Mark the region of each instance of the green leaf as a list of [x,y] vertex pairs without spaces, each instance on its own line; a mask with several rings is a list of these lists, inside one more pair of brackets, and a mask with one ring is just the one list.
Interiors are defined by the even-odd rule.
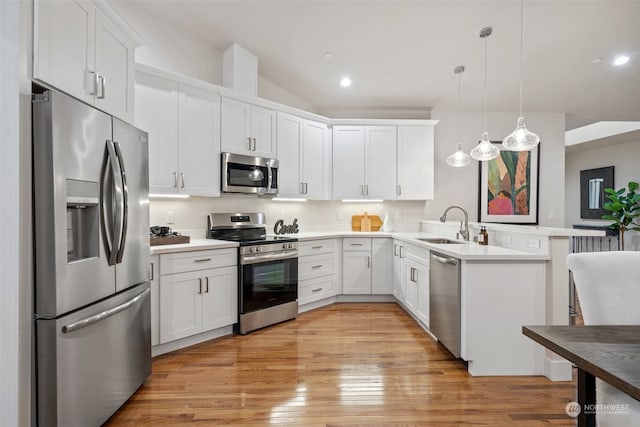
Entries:
[[638,189],[640,186],[637,182],[632,182],[634,181],[630,182],[629,181],[628,186],[629,190],[632,192]]

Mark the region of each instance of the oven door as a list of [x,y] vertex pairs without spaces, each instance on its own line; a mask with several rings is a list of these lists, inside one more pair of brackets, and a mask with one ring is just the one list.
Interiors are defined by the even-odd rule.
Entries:
[[222,171],[221,188],[222,192],[241,193],[263,194],[276,195],[278,190],[278,160],[272,159],[227,153],[222,153]]
[[240,299],[239,303],[240,313],[243,314],[297,300],[298,292],[298,257],[291,258],[241,264],[239,286]]

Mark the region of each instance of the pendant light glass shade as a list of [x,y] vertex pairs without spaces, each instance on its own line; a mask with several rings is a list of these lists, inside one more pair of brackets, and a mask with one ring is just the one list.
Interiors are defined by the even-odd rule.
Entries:
[[505,149],[513,151],[527,151],[536,147],[540,140],[538,136],[526,128],[525,121],[523,115],[523,0],[521,0],[520,15],[520,111],[515,130],[504,138],[502,143]]
[[461,143],[458,143],[455,152],[446,159],[447,164],[453,167],[463,167],[468,166],[471,162],[471,157],[463,151]]
[[523,116],[518,116],[516,129],[503,140],[503,146],[507,149],[513,151],[525,151],[533,149],[540,141],[538,135],[528,130],[526,127],[525,121]]
[[494,159],[499,156],[500,150],[494,145],[490,141],[487,132],[483,132],[482,137],[480,143],[473,148],[470,153],[472,158],[481,161],[486,161]]
[[[481,161],[488,161],[494,159],[499,156],[500,150],[490,142],[488,132],[484,131],[482,134],[481,140],[479,144],[471,150],[470,154],[472,158]],[[492,33],[492,27],[485,27],[480,32],[480,37],[485,40],[484,67],[484,92],[483,96],[484,106],[484,127],[486,130],[486,117],[487,103],[486,99],[487,89],[487,39]]]

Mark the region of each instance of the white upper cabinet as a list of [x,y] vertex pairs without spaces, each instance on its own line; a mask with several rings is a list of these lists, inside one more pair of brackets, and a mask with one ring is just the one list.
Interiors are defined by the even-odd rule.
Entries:
[[276,114],[273,110],[223,96],[222,100],[221,125],[221,151],[226,152],[272,158],[276,158]]
[[398,166],[397,175],[397,200],[429,200],[434,198],[434,126],[397,126],[397,149],[398,157],[397,162]]
[[396,198],[396,126],[333,126],[333,199],[381,199],[392,200]]
[[125,120],[132,121],[133,117],[134,42],[127,36],[125,31],[105,17],[91,2],[79,0],[57,1],[35,0],[34,5],[34,34],[33,75],[34,79],[56,88]]
[[279,164],[279,197],[325,200],[329,199],[330,153],[330,144],[327,126],[321,123],[303,119],[289,114],[278,112],[277,117],[277,148]]
[[150,193],[159,194],[185,194],[195,196],[215,197],[220,195],[220,96],[214,91],[193,86],[144,72],[137,72],[135,90],[136,98],[136,125],[149,133],[149,157]]

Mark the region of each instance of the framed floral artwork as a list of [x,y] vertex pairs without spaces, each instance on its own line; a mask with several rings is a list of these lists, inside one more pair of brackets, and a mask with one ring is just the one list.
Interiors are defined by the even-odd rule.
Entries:
[[500,149],[500,155],[493,160],[480,162],[479,171],[479,198],[478,221],[488,223],[531,224],[538,224],[538,192],[539,170],[539,145],[531,151],[511,151],[503,149],[501,142],[491,142]]

